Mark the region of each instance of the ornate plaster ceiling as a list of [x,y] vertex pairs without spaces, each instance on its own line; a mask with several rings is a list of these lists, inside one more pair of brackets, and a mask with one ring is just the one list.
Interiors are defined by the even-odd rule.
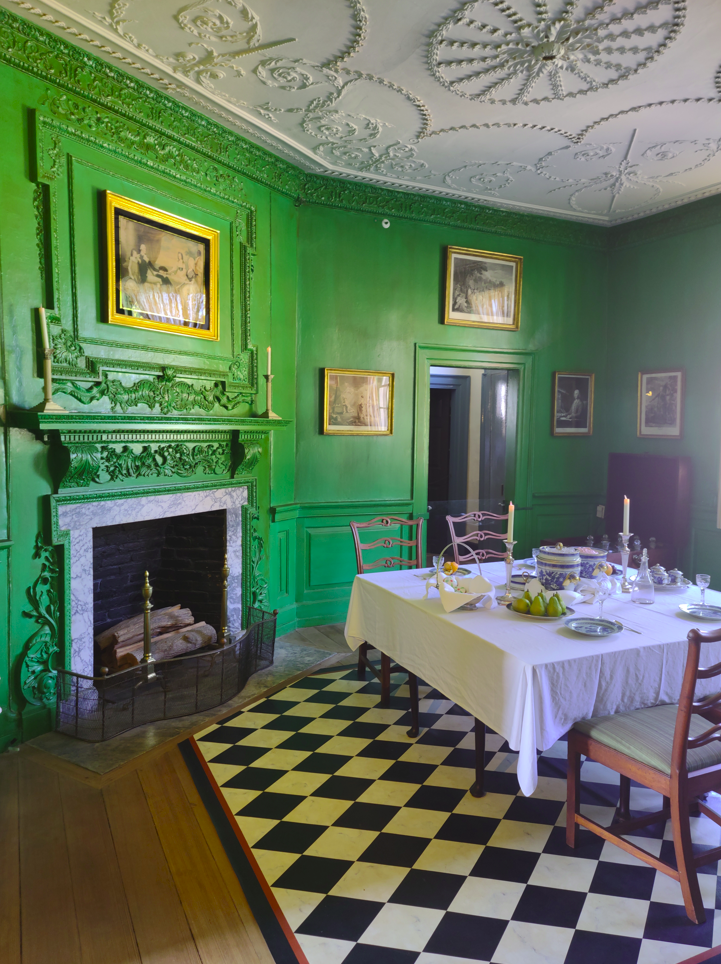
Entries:
[[2,4],[110,60],[309,170],[397,188],[606,224],[641,217],[721,190],[721,0],[439,0],[250,0],[191,0],[0,0]]

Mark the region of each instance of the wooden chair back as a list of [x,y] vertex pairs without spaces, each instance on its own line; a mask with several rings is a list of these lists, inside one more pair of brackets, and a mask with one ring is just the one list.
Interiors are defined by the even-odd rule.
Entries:
[[[412,568],[420,568],[422,564],[422,539],[423,517],[411,520],[393,516],[381,516],[366,522],[350,522],[355,547],[357,570],[359,574],[379,569]],[[415,554],[410,558],[405,558],[399,555],[388,555],[365,562],[363,556],[364,551],[380,548],[391,549],[398,547],[415,547]],[[361,543],[359,530],[382,529],[390,530],[397,527],[411,530],[411,538],[405,539],[400,536],[387,533],[368,543]]]
[[[490,512],[471,512],[455,517],[450,515],[446,516],[450,531],[451,541],[453,546],[455,561],[459,565],[468,562],[475,562],[480,563],[489,559],[503,559],[507,552],[488,548],[473,549],[468,543],[490,540],[502,541],[507,537],[507,533],[503,534],[482,529],[482,524],[487,520],[508,520],[508,514],[498,514]],[[460,536],[456,531],[456,524],[462,524],[466,525],[470,522],[479,528],[468,534]]]
[[[701,649],[703,644],[721,641],[721,630],[704,633],[693,628],[688,634],[688,651],[686,665],[680,694],[672,754],[671,767],[672,775],[681,775],[686,773],[686,764],[687,752],[721,739],[721,691],[704,698],[696,699],[695,690],[698,679],[709,679],[721,675],[721,662],[706,668],[699,668]],[[695,713],[712,724],[710,728],[695,738],[689,738],[690,719]]]

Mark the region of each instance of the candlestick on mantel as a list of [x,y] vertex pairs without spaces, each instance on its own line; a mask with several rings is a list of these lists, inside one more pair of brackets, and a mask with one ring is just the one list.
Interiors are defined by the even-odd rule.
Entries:
[[630,504],[630,499],[624,495],[623,523],[623,535],[629,535],[629,526]]
[[515,507],[511,501],[509,504],[508,529],[507,542],[513,542]]
[[52,397],[52,364],[53,350],[51,346],[48,329],[46,315],[44,307],[40,307],[39,312],[41,327],[41,333],[43,348],[43,369],[44,391],[44,401],[35,409],[42,412],[66,413],[66,410],[56,403]]

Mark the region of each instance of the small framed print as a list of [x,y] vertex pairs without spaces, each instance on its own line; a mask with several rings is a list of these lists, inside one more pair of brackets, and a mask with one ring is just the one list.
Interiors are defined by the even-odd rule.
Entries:
[[447,279],[446,283],[445,324],[516,330],[520,327],[521,283],[523,257],[458,247],[449,247],[447,251]]
[[394,373],[370,371],[335,369],[325,369],[324,394],[323,433],[329,435],[393,435]]
[[552,434],[556,436],[592,436],[593,424],[594,373],[555,372],[553,380],[553,411]]
[[648,371],[639,372],[638,393],[638,437],[653,438],[680,439],[682,435],[685,380],[685,371],[681,369],[677,370]]
[[219,231],[106,191],[108,322],[116,324],[214,340],[219,338],[218,315],[218,261]]

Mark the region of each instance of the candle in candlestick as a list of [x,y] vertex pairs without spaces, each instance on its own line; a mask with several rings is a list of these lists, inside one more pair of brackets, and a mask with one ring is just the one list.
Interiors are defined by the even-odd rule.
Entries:
[[269,345],[267,349],[267,373],[270,377],[271,373],[271,346]]
[[50,350],[49,336],[45,311],[44,307],[40,307],[39,312],[41,324],[41,330],[43,347],[43,351],[46,352]]
[[507,541],[509,542],[513,541],[514,520],[515,508],[514,504],[511,501],[509,504],[508,526],[508,530]]
[[627,535],[630,532],[629,525],[630,499],[624,496],[623,523],[623,534]]

